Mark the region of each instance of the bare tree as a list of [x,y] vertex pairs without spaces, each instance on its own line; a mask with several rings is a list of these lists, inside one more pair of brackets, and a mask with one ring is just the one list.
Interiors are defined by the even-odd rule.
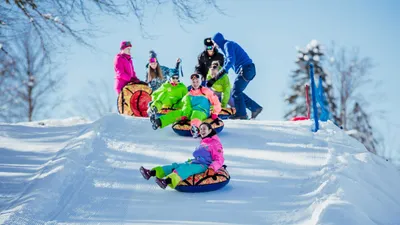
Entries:
[[113,83],[108,83],[104,80],[94,80],[88,82],[86,86],[79,94],[72,99],[73,106],[72,110],[69,110],[69,114],[77,113],[79,115],[84,115],[88,119],[96,120],[109,113],[117,113],[117,102],[114,91],[113,87]]
[[[0,43],[17,37],[24,33],[27,25],[31,27],[40,40],[41,45],[44,49],[48,49],[50,44],[62,44],[59,38],[72,37],[79,43],[94,47],[84,38],[93,36],[93,31],[97,30],[93,21],[99,13],[107,15],[119,17],[124,20],[133,14],[137,19],[143,35],[149,37],[145,30],[145,23],[144,23],[146,7],[158,7],[165,5],[172,4],[176,16],[181,21],[199,23],[205,16],[206,10],[210,11],[210,6],[218,11],[222,13],[221,9],[217,5],[215,0],[127,0],[123,1],[109,0],[73,0],[69,1],[63,0],[5,0],[5,3],[0,4],[0,38]],[[85,24],[80,23],[81,27],[90,27],[92,28],[78,29],[73,27],[72,23],[82,19],[87,23]]]
[[0,100],[2,107],[0,115],[0,120],[7,122],[32,121],[35,117],[39,117],[45,113],[50,108],[54,107],[54,104],[49,104],[49,100],[54,99],[52,93],[56,92],[62,77],[56,74],[50,59],[43,51],[39,44],[39,40],[32,35],[24,35],[17,40],[11,49],[13,66],[6,69],[7,73],[12,74],[3,79],[1,85],[2,96]]
[[367,98],[368,93],[367,91],[368,85],[372,85],[374,94],[377,94],[377,82],[371,79],[370,71],[374,66],[370,57],[361,57],[358,48],[354,48],[350,51],[344,47],[337,48],[334,42],[329,50],[330,60],[330,71],[338,97],[339,119],[338,123],[344,128],[342,129],[349,131],[349,134],[364,144],[370,152],[377,153],[378,139],[376,138],[377,132],[371,124],[371,117],[381,115],[384,111],[374,112],[367,110],[371,102],[371,98]]

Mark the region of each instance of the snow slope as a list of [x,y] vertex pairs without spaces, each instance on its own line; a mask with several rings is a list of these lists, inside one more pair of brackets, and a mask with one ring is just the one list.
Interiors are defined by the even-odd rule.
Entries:
[[138,170],[140,165],[147,167],[187,160],[200,140],[178,136],[168,127],[162,130],[152,130],[149,120],[112,114],[92,123],[79,119],[45,121],[32,123],[0,124],[0,224],[7,224],[296,224],[393,224],[400,225],[400,174],[392,164],[366,151],[363,146],[329,122],[321,125],[321,130],[315,134],[309,131],[312,125],[310,121],[292,122],[264,121],[225,121],[225,128],[220,135],[225,151],[225,163],[231,175],[231,182],[221,190],[207,193],[182,193],[169,189],[160,189],[151,178],[148,182],[142,178]]

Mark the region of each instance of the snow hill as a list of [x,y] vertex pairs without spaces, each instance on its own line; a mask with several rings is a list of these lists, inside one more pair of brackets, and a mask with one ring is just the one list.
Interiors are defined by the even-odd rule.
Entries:
[[165,190],[158,187],[153,180],[145,181],[137,169],[142,165],[148,167],[187,160],[200,141],[192,138],[177,136],[170,127],[154,131],[147,119],[110,114],[94,122],[88,122],[80,119],[52,120],[38,122],[0,125],[0,224],[194,224],[352,224],[370,225],[375,224],[400,225],[400,174],[392,164],[370,153],[358,142],[331,123],[322,123],[320,132],[311,133],[311,121],[291,122],[267,121],[225,121],[225,127],[220,135],[225,151],[225,163],[231,176],[231,182],[219,191],[204,193],[181,193],[169,188]]

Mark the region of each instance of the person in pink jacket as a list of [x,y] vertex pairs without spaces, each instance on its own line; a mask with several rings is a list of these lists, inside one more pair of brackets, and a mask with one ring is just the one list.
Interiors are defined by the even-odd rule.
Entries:
[[130,82],[139,83],[144,83],[137,78],[135,70],[133,64],[130,51],[132,47],[131,43],[128,41],[122,41],[120,47],[121,52],[117,54],[114,60],[115,80],[115,89],[117,93],[118,94],[119,94],[124,86]]
[[156,182],[161,188],[165,189],[167,185],[174,189],[180,181],[184,180],[193,175],[206,172],[207,175],[212,176],[224,165],[224,149],[216,132],[209,123],[202,123],[200,126],[200,134],[202,138],[200,144],[193,153],[194,158],[182,163],[172,163],[171,165],[159,166],[155,167],[150,170],[141,167],[140,171],[144,178],[147,180],[154,176],[156,177]]

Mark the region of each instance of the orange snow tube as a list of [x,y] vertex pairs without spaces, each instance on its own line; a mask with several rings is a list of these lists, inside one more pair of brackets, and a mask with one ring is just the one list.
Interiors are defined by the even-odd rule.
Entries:
[[128,83],[121,91],[118,97],[118,112],[121,114],[138,117],[148,117],[147,111],[148,109],[148,104],[151,100],[152,89],[148,85],[144,84],[140,84]]

